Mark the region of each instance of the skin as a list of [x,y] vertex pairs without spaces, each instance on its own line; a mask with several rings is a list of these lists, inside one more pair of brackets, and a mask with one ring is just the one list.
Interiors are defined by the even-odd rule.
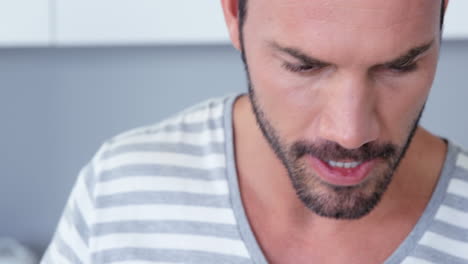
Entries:
[[[402,148],[408,138],[411,128],[425,104],[435,75],[440,45],[439,37],[440,1],[415,0],[411,1],[399,0],[325,0],[311,1],[289,0],[249,0],[248,13],[243,32],[243,46],[239,37],[236,0],[222,0],[225,17],[234,47],[244,51],[250,79],[257,103],[286,146],[301,140],[312,143],[333,142],[347,150],[357,150],[366,144],[390,142]],[[419,126],[407,152],[393,176],[392,181],[381,201],[370,213],[353,221],[319,216],[308,208],[299,200],[288,176],[288,172],[257,125],[258,119],[254,113],[250,97],[241,97],[236,103],[234,109],[234,127],[236,160],[243,203],[252,228],[269,263],[381,263],[388,258],[413,228],[428,202],[441,171],[446,151],[445,143]],[[411,49],[432,42],[429,49],[418,57],[416,70],[404,73],[392,70],[387,64]],[[326,63],[322,66],[298,73],[285,69],[283,63],[301,65],[301,60],[284,51],[284,48],[291,48]],[[375,169],[377,177],[385,165],[379,164]],[[325,188],[318,185],[309,188]]]

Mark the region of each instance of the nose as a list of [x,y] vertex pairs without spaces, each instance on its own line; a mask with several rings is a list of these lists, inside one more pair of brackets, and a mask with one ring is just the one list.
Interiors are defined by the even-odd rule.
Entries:
[[380,134],[379,120],[377,112],[376,92],[373,88],[372,80],[368,80],[366,76],[349,75],[339,78],[335,78],[326,89],[326,101],[320,115],[319,124],[319,136],[321,139],[334,142],[347,149],[356,149],[369,142],[376,140]]

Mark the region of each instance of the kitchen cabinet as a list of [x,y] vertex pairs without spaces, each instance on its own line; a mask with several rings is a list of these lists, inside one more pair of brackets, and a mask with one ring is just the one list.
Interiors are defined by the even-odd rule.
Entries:
[[50,12],[51,6],[48,0],[0,0],[0,46],[4,47],[31,46],[40,46],[49,45],[51,40],[51,16]]
[[[106,45],[121,45],[184,44],[219,44],[230,43],[222,14],[220,0],[81,0],[56,0],[56,42],[59,46]],[[444,39],[468,39],[468,0],[451,0],[447,13]]]
[[[87,46],[146,45],[220,44],[229,44],[229,39],[222,12],[220,0],[69,0],[0,0],[0,47],[41,46]],[[449,40],[468,39],[468,0],[451,0],[446,17],[444,33],[444,39]]]
[[449,5],[446,15],[445,21],[444,38],[447,39],[468,39],[468,0],[450,0]]
[[152,44],[195,44],[218,43],[228,43],[228,36],[219,0],[91,0],[56,0],[56,11],[57,15],[56,26],[56,41],[59,46],[80,45],[118,45],[135,44],[139,45]]

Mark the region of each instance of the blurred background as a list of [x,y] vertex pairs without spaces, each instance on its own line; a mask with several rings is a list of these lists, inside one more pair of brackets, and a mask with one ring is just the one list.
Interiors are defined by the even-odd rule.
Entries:
[[[2,239],[9,238],[7,245],[19,246],[17,242],[29,249],[38,257],[42,255],[54,231],[67,197],[79,170],[92,156],[104,140],[118,133],[135,127],[154,123],[182,109],[207,98],[246,91],[246,83],[239,53],[230,46],[224,24],[219,1],[207,0],[136,1],[124,0],[77,1],[55,0],[0,0],[0,257],[2,253]],[[421,123],[434,132],[468,148],[468,87],[467,83],[468,65],[468,0],[452,0],[447,17],[440,63],[435,83]]]

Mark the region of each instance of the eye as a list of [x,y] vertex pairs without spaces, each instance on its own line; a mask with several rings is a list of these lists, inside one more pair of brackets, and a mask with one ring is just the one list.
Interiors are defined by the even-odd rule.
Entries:
[[401,73],[408,73],[416,70],[418,66],[419,65],[415,62],[410,62],[412,63],[407,63],[399,65],[392,65],[388,66],[388,69],[394,72]]
[[305,73],[317,70],[322,68],[323,66],[324,65],[314,64],[293,64],[286,62],[285,61],[282,65],[282,67],[291,72],[298,73]]

